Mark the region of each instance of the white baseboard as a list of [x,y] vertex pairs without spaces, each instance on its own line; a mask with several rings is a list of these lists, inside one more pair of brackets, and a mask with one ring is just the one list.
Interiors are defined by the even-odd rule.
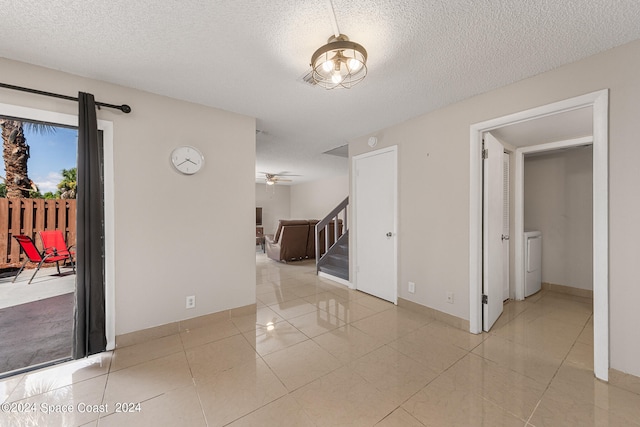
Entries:
[[348,287],[351,288],[351,286],[350,282],[341,278],[322,272],[318,272],[318,276],[330,280]]

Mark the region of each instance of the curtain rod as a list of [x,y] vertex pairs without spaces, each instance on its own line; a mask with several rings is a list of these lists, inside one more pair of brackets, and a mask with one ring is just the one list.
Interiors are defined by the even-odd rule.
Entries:
[[[65,95],[57,94],[18,86],[0,83],[0,87],[41,95],[62,99],[73,101],[78,101],[78,98]],[[112,108],[120,110],[125,113],[129,114],[132,110],[130,106],[126,104],[121,105],[117,105],[99,102],[94,103],[99,107],[103,107]]]

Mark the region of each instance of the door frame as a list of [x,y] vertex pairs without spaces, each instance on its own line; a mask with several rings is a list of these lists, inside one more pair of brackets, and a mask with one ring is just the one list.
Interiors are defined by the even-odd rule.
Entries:
[[395,168],[393,188],[394,193],[393,198],[393,212],[394,224],[393,235],[394,239],[393,246],[393,268],[394,272],[393,276],[394,280],[393,287],[393,303],[397,305],[398,293],[398,146],[394,145],[389,147],[383,148],[354,156],[352,158],[351,167],[352,175],[351,190],[352,198],[350,218],[352,218],[353,226],[348,228],[356,235],[350,241],[350,263],[353,267],[350,275],[353,279],[351,282],[351,289],[358,289],[358,277],[356,264],[358,247],[357,242],[358,227],[357,220],[357,177],[356,173],[357,169],[357,162],[365,158],[377,155],[389,153],[393,153],[395,162],[394,164]]
[[[115,222],[114,199],[114,159],[113,126],[112,121],[98,120],[98,129],[103,132],[103,138],[104,162],[103,166],[104,194],[104,225],[105,277],[105,330],[107,342],[106,350],[115,350],[115,233],[114,226]],[[71,126],[78,127],[78,116],[52,111],[0,103],[0,114],[8,116]]]
[[[482,332],[482,311],[481,307],[482,279],[482,134],[501,127],[581,108],[592,107],[593,117],[593,299],[594,325],[594,373],[597,378],[608,382],[609,358],[609,275],[608,222],[608,116],[609,90],[606,89],[474,124],[470,126],[470,223],[469,248],[470,332],[476,334]],[[520,201],[516,200],[516,208]]]

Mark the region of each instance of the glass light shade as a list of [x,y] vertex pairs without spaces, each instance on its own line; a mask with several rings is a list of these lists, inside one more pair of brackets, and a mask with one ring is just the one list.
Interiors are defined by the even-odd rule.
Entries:
[[349,88],[363,80],[367,73],[366,61],[367,59],[367,53],[365,49],[357,43],[349,41],[347,36],[341,35],[338,37],[331,37],[328,41],[328,43],[320,48],[313,54],[311,62],[312,72],[312,77],[317,84],[327,89],[331,89],[340,87],[345,88]]
[[356,72],[364,65],[360,61],[354,58],[350,59],[349,59],[348,63],[349,69],[350,67],[351,72]]

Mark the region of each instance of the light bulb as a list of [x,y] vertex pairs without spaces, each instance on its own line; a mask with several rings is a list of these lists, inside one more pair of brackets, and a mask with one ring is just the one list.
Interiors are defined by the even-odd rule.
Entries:
[[271,180],[267,180],[266,183],[268,185],[274,185],[275,183],[275,182]]
[[331,78],[333,83],[337,84],[341,83],[341,82],[343,79],[342,75],[338,72],[337,72],[333,74]]
[[323,71],[328,72],[329,72],[334,68],[333,61],[330,60],[323,62],[322,67]]
[[348,60],[348,65],[351,72],[357,72],[362,66],[362,62],[354,58],[352,58]]

